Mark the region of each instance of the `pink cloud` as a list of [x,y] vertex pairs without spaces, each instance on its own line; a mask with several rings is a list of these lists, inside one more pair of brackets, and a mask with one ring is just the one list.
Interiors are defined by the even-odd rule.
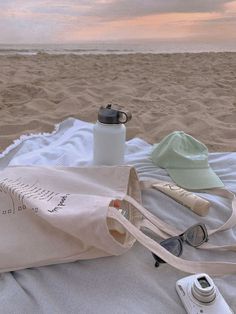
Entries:
[[[82,40],[99,40],[133,38],[155,38],[159,39],[198,38],[215,38],[220,40],[225,36],[230,40],[235,38],[234,34],[236,14],[236,1],[216,0],[214,2],[206,0],[199,0],[197,5],[188,0],[168,0],[168,4],[163,0],[149,0],[145,1],[131,0],[128,3],[123,0],[96,0],[92,1],[59,0],[55,1],[51,0],[9,0],[0,5],[0,41],[7,40],[17,40],[26,42],[35,41],[66,42],[76,42]],[[127,12],[128,7],[132,12],[131,17]],[[171,12],[178,9],[186,12]],[[180,2],[187,5],[179,6]],[[203,12],[193,12],[198,9]],[[115,7],[119,11],[114,11]],[[160,12],[153,13],[155,10]]]

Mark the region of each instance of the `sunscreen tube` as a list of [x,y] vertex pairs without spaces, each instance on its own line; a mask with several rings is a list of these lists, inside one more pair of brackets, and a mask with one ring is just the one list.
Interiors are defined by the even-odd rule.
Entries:
[[195,194],[184,189],[172,183],[160,183],[162,182],[153,184],[153,188],[154,188],[162,192],[175,200],[181,204],[187,207],[193,211],[195,213],[201,216],[205,216],[209,213],[210,202],[200,197]]

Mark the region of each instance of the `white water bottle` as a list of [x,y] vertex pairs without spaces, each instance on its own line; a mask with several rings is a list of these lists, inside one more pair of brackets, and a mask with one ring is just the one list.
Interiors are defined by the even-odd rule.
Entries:
[[105,107],[101,107],[98,113],[98,119],[94,127],[94,136],[93,157],[93,161],[95,165],[119,165],[124,163],[124,157],[126,134],[126,128],[124,124],[131,119],[131,114],[132,113],[111,108],[110,104]]

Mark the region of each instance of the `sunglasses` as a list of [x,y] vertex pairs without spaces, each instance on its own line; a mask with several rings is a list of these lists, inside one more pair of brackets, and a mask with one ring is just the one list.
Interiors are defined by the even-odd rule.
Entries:
[[[160,241],[160,245],[164,247],[167,250],[174,255],[178,257],[182,254],[183,248],[183,242],[185,242],[191,246],[193,247],[197,247],[201,245],[203,243],[208,241],[208,235],[206,227],[203,223],[199,223],[194,225],[189,228],[183,233],[178,236],[175,236],[167,239],[161,242]],[[159,267],[160,262],[161,263],[165,263],[165,261],[158,257],[156,254],[152,253],[153,256],[155,260],[155,267]]]

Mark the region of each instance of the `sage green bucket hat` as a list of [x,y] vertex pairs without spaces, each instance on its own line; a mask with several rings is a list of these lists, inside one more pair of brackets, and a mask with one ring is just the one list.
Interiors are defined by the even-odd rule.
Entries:
[[153,163],[162,168],[166,169],[168,173],[176,184],[184,188],[192,190],[213,188],[218,187],[223,187],[224,185],[220,179],[210,167],[208,161],[208,149],[204,144],[182,131],[175,131],[164,138],[160,143],[155,145],[151,155]]

